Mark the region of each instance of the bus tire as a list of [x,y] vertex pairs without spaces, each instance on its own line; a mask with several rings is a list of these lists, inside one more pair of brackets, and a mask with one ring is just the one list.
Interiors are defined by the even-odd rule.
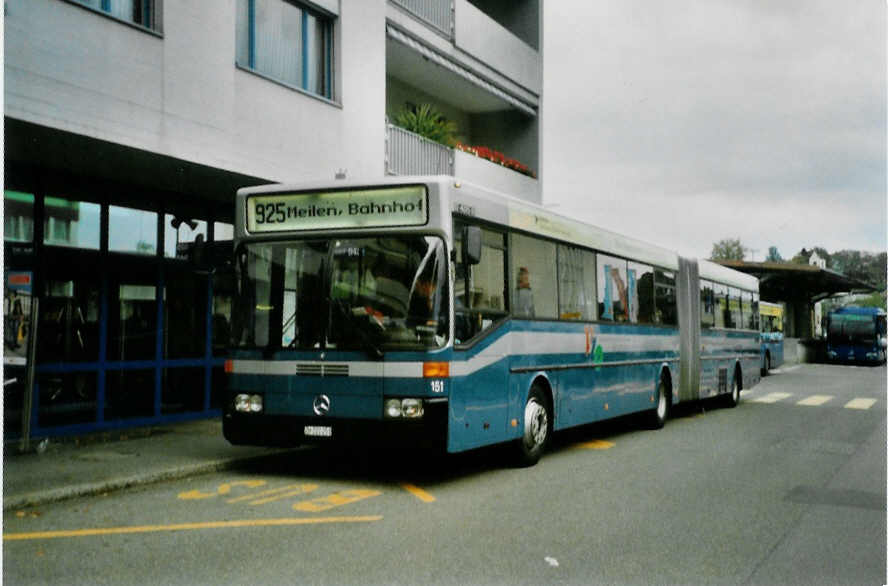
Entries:
[[656,404],[655,408],[649,411],[647,417],[647,424],[650,429],[660,429],[664,427],[669,414],[670,393],[668,384],[665,377],[661,376],[657,388],[657,395],[655,399]]
[[741,377],[741,372],[739,366],[735,371],[730,393],[725,396],[725,404],[727,407],[734,408],[739,404],[741,387],[740,383]]
[[521,467],[528,467],[537,463],[549,444],[553,429],[551,407],[546,394],[540,385],[534,383],[531,389],[526,402],[523,415],[523,428],[522,436],[517,443],[516,455],[517,465]]

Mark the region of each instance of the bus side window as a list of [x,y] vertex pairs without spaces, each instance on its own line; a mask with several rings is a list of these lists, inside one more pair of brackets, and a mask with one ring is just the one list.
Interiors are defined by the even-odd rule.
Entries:
[[565,245],[558,244],[558,270],[559,318],[563,320],[583,320],[590,321],[596,319],[596,279],[595,256],[593,252]]
[[716,312],[716,304],[714,287],[713,283],[701,279],[700,283],[701,303],[700,301],[701,313],[701,326],[705,328],[715,326],[716,320],[715,316]]
[[596,260],[597,264],[597,284],[599,316],[598,320],[607,321],[626,322],[629,318],[629,289],[627,285],[627,260],[605,255],[599,253]]
[[526,319],[541,318],[558,318],[558,300],[557,296],[558,286],[556,246],[553,242],[516,233],[512,235],[509,253],[511,258],[510,293],[512,295],[510,308],[513,316]]
[[506,247],[505,246],[505,234],[482,228],[482,249],[480,262],[475,265],[465,264],[461,257],[463,230],[464,223],[454,221],[455,275],[454,305],[455,321],[455,344],[463,344],[474,338],[492,326],[506,315],[505,298],[506,277],[505,272]]
[[[655,269],[655,322],[664,325],[678,325],[677,313],[675,283],[675,276],[672,272],[659,269]],[[703,313],[701,306],[701,316]]]

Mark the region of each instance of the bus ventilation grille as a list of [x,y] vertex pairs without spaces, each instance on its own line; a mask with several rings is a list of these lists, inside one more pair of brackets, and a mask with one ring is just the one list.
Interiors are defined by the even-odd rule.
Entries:
[[720,368],[718,371],[718,393],[726,393],[728,389],[727,376],[727,368]]
[[298,364],[296,370],[297,375],[312,376],[349,376],[349,365],[308,363],[304,364]]

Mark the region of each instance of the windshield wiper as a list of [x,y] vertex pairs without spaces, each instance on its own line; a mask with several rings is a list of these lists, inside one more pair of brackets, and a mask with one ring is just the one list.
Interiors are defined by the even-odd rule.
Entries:
[[[372,359],[380,360],[385,356],[381,346],[384,330],[384,326],[374,314],[361,307],[351,307],[341,300],[332,300],[331,309],[335,309],[343,318],[349,329],[357,337],[360,347],[370,355]],[[330,330],[333,331],[332,320]]]

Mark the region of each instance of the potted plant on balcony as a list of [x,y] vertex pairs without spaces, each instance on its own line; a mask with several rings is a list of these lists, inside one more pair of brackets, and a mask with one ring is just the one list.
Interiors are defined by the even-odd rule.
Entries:
[[468,153],[495,163],[532,178],[536,178],[536,174],[528,167],[519,161],[505,156],[504,154],[500,152],[485,146],[471,146],[460,143],[456,143],[455,148],[461,151]]
[[458,131],[456,123],[446,119],[442,113],[433,105],[425,103],[417,106],[405,106],[392,117],[392,121],[396,126],[419,135],[429,140],[451,147],[456,144],[455,138]]

